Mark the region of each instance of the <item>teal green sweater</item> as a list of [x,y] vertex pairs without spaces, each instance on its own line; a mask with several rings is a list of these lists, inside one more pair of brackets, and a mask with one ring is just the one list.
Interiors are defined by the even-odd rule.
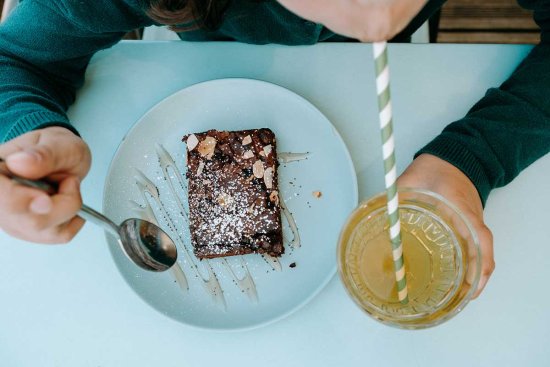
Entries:
[[[24,0],[5,23],[0,26],[0,139],[6,141],[30,130],[55,125],[64,126],[76,132],[67,119],[66,110],[74,102],[76,90],[83,84],[85,70],[93,53],[116,44],[127,31],[154,24],[146,15],[143,5],[144,0]],[[452,123],[438,136],[417,154],[425,152],[436,155],[458,167],[472,180],[484,202],[492,188],[506,185],[523,169],[550,150],[550,0],[521,0],[521,5],[534,11],[535,19],[542,29],[542,40],[511,76],[500,87],[492,89],[472,108],[464,118]],[[182,39],[199,41],[206,40],[232,40],[256,44],[277,43],[290,45],[305,44],[342,39],[322,26],[304,20],[288,12],[275,1],[256,2],[248,0],[232,0],[219,30],[211,32],[196,31],[179,34]],[[432,0],[396,39],[405,39],[445,1]]]

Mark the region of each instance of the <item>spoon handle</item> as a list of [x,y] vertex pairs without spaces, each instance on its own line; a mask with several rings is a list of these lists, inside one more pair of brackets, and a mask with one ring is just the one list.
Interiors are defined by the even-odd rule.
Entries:
[[0,173],[8,177],[18,184],[29,187],[38,189],[45,192],[49,195],[53,195],[57,192],[57,188],[55,184],[49,182],[38,180],[33,180],[24,178],[16,175],[9,170],[6,165],[4,160],[0,157]]
[[11,179],[17,183],[22,185],[25,186],[38,189],[45,192],[49,195],[53,195],[53,194],[57,193],[57,188],[49,183],[42,181],[36,180],[32,180],[12,175]]
[[95,210],[83,204],[81,208],[78,212],[78,216],[79,216],[87,221],[91,222],[104,228],[108,232],[117,238],[119,238],[119,227],[109,219],[102,214]]
[[[38,189],[50,195],[57,193],[58,189],[56,184],[42,180],[33,180],[24,178],[16,175],[8,170],[3,159],[0,157],[0,173],[8,177],[18,184],[29,187]],[[84,219],[102,227],[117,238],[119,237],[118,226],[105,216],[93,209],[83,204],[77,215]]]

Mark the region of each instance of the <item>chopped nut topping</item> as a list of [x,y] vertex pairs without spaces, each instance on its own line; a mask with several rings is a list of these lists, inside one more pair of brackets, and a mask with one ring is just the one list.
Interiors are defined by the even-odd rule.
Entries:
[[234,201],[233,197],[225,193],[221,193],[218,197],[217,200],[218,204],[224,207],[227,207],[231,205]]
[[199,142],[197,137],[193,134],[190,134],[186,142],[188,150],[191,151],[197,146]]
[[259,155],[265,157],[266,155],[264,151],[263,150],[259,152]]
[[249,214],[253,214],[255,206],[254,202],[247,210],[247,211]]
[[264,177],[264,182],[267,188],[270,189],[273,187],[273,174],[274,170],[272,167],[268,167],[270,168],[265,169],[263,179]]
[[264,174],[264,169],[262,161],[258,160],[253,164],[253,173],[256,178],[263,178]]
[[276,191],[272,191],[269,197],[270,201],[276,204],[277,206],[279,203],[279,198],[278,191],[274,190]]
[[250,135],[247,135],[247,136],[243,138],[242,143],[242,145],[247,145],[251,143],[252,143],[252,139]]
[[199,164],[199,166],[197,170],[197,176],[200,176],[201,175],[203,171],[205,166],[204,162],[201,161]]
[[272,146],[270,145],[268,145],[264,147],[263,150],[264,151],[266,156],[268,156],[272,151]]
[[312,195],[316,198],[320,198],[322,196],[322,192],[320,191],[316,191],[312,192]]
[[214,153],[216,145],[217,142],[215,138],[209,136],[199,143],[198,148],[199,153],[202,157],[206,157],[207,159],[211,159]]
[[254,154],[252,150],[250,150],[246,151],[243,155],[243,158],[246,159],[253,158],[254,156]]

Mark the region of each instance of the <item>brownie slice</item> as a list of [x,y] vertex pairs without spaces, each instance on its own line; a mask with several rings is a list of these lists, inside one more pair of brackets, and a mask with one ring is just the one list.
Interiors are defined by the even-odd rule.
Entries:
[[284,253],[277,175],[277,159],[275,135],[269,128],[230,132],[213,130],[205,132],[187,135],[182,139],[187,145],[187,168],[189,215],[191,239],[197,258],[212,258],[254,253],[264,253],[278,257]]

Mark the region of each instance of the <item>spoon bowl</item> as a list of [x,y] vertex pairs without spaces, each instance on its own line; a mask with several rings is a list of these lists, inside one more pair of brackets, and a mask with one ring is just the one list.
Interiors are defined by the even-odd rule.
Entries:
[[121,249],[129,259],[142,268],[151,271],[160,272],[168,270],[177,261],[177,250],[175,244],[171,239],[161,228],[154,224],[145,220],[136,218],[125,219],[119,227],[107,217],[84,204],[77,214],[82,218],[103,227],[107,232],[115,237]]
[[164,271],[169,269],[177,260],[177,251],[174,244],[168,235],[157,226],[147,221],[134,218],[125,220],[120,226],[119,233],[120,238],[119,243],[128,257],[143,268],[153,271]]

